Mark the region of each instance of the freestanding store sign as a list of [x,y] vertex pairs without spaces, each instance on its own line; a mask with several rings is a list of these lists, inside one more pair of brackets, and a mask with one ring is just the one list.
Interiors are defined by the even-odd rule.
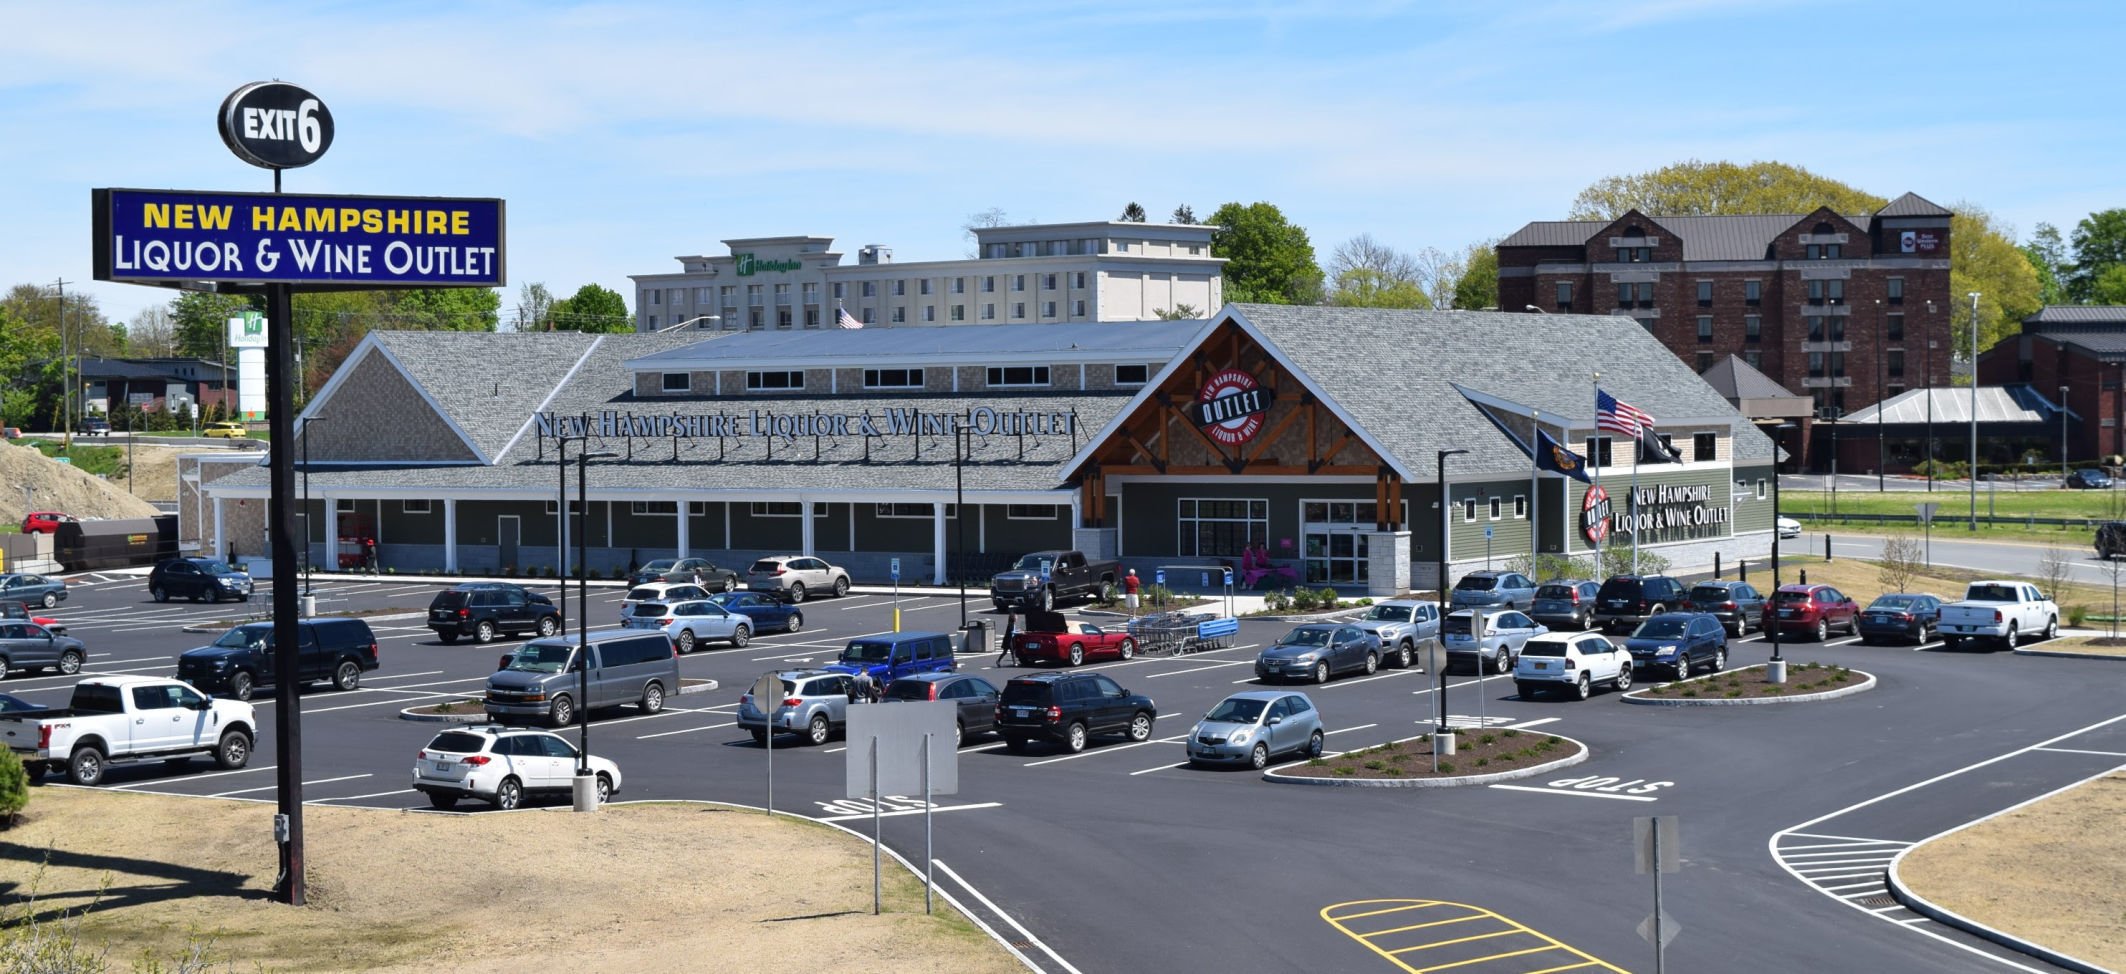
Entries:
[[[101,188],[91,190],[94,277],[99,280],[263,297],[264,308],[265,404],[271,444],[285,445],[293,441],[294,346],[290,310],[294,290],[391,289],[413,287],[504,287],[504,205],[500,199],[282,195],[281,172],[315,163],[329,149],[336,134],[332,114],[319,97],[291,83],[272,81],[246,84],[227,97],[216,114],[220,138],[241,161],[273,171],[272,194]],[[305,902],[300,703],[296,653],[276,656],[276,839],[281,853],[275,898],[296,906]],[[292,451],[270,449],[267,530],[274,564],[295,563],[294,470]],[[292,646],[298,642],[298,587],[277,584],[271,600],[275,642]]]
[[237,407],[242,420],[255,421],[266,417],[266,351],[268,343],[264,316],[260,312],[247,310],[241,316],[228,319],[228,346],[237,350]]

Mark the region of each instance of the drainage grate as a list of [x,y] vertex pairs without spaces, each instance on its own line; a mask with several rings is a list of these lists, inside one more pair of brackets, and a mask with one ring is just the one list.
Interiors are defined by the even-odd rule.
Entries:
[[1871,909],[1886,908],[1900,905],[1893,896],[1886,894],[1879,894],[1860,898],[1856,901],[1859,905]]

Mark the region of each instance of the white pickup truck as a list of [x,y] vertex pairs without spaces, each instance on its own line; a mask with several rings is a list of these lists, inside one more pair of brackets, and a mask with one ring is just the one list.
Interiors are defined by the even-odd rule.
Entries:
[[209,755],[223,770],[243,768],[251,755],[257,727],[253,707],[247,702],[211,698],[184,682],[161,678],[116,676],[86,679],[75,685],[70,705],[66,709],[33,711],[14,716],[0,715],[0,741],[21,759],[33,778],[62,769],[73,783],[86,786],[99,784],[110,764],[149,760],[183,762],[195,755]]
[[1941,606],[1938,629],[1948,649],[1957,649],[1967,640],[1981,639],[1996,640],[2011,650],[2023,638],[2036,635],[2048,640],[2057,636],[2059,608],[2032,584],[2014,581],[1991,580],[1971,582],[1962,600]]

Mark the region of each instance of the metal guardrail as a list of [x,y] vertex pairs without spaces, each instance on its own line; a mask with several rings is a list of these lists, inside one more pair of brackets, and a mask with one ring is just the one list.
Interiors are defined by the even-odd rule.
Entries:
[[[1917,514],[1826,513],[1802,513],[1787,509],[1780,513],[1800,521],[1825,521],[1847,523],[1907,523],[1916,525],[1920,522]],[[1984,515],[1977,520],[1985,524],[2034,527],[2043,526],[2097,528],[2107,519]],[[1968,514],[1951,515],[1938,512],[1933,520],[1944,523],[1970,523]]]

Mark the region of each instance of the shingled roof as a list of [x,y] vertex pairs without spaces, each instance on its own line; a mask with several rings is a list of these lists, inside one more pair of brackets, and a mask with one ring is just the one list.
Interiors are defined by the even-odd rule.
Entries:
[[[1684,260],[1766,260],[1773,240],[1807,218],[1810,214],[1778,214],[1774,215],[1648,215],[1647,219],[1679,239],[1684,245]],[[1498,247],[1585,247],[1596,234],[1617,221],[1613,220],[1534,221],[1500,242]],[[1909,191],[1873,213],[1850,214],[1845,217],[1859,227],[1870,228],[1876,219],[1891,217],[1947,217],[1950,212]]]

